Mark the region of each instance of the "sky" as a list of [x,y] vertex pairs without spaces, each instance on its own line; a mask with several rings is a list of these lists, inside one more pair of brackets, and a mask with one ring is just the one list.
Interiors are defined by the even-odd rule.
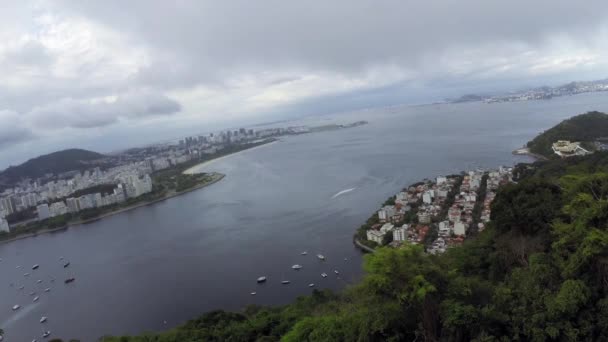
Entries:
[[225,128],[245,126],[267,121],[387,105],[428,103],[473,92],[507,91],[527,86],[554,85],[570,81],[608,78],[608,1],[537,0],[533,1],[441,0],[413,1],[375,0],[292,1],[120,0],[86,1],[74,0],[0,0],[0,169],[38,155],[74,146],[104,152]]

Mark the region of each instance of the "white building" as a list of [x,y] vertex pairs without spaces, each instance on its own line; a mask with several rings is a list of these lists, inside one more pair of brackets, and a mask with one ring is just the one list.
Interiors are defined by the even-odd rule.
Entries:
[[441,185],[447,182],[447,177],[443,176],[440,176],[436,178],[436,181],[437,185]]
[[0,218],[0,232],[10,232],[10,228],[8,223],[4,218]]
[[407,239],[407,229],[403,227],[399,228],[397,228],[393,230],[393,240],[396,241],[406,241]]
[[368,240],[373,241],[379,244],[383,244],[382,243],[385,233],[373,229],[369,229],[371,230],[368,230],[366,235]]
[[392,216],[396,214],[396,211],[394,206],[386,206],[384,207],[378,211],[378,216],[380,221],[388,221]]
[[462,222],[457,222],[455,223],[454,224],[454,234],[457,235],[465,236],[466,234],[466,227],[464,223]]
[[55,202],[51,204],[49,209],[51,218],[52,217],[59,216],[68,213],[68,208],[63,201],[58,201],[60,202]]
[[44,203],[37,206],[38,221],[39,220],[44,220],[50,217],[50,212],[48,204]]

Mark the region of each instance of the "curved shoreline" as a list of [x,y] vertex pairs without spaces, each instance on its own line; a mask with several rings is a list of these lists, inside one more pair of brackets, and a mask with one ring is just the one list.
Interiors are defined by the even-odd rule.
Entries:
[[194,171],[197,169],[205,165],[207,165],[214,162],[219,161],[225,158],[237,155],[243,153],[247,151],[251,151],[262,147],[269,146],[278,142],[280,140],[275,140],[273,141],[267,142],[251,148],[244,149],[240,151],[222,156],[218,158],[211,159],[195,165],[183,171],[183,174],[189,174],[200,173],[200,171]]
[[355,245],[357,247],[363,251],[364,252],[375,253],[375,251],[374,249],[364,245],[356,238],[353,238],[353,242]]
[[218,177],[209,182],[178,192],[168,194],[160,198],[149,201],[134,204],[130,206],[106,213],[100,215],[96,217],[84,220],[81,220],[69,223],[61,227],[49,229],[43,229],[39,231],[16,236],[5,240],[1,240],[0,244],[7,243],[23,239],[37,236],[42,234],[46,234],[68,229],[72,227],[88,224],[101,219],[146,206],[150,205],[175,197],[209,186],[218,182],[226,176],[220,173],[213,173]]
[[544,156],[530,151],[529,148],[524,147],[513,151],[512,154],[515,155],[522,155],[531,157],[537,160],[544,161],[550,160],[548,158]]

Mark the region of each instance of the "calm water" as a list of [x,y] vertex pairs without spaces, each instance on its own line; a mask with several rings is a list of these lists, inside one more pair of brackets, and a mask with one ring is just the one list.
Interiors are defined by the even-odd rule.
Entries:
[[[572,115],[594,109],[608,111],[608,95],[596,94],[556,99],[549,101],[486,105],[482,104],[437,105],[369,110],[326,117],[310,117],[301,121],[308,123],[347,122],[364,119],[371,123],[358,128],[290,137],[276,143],[207,164],[201,169],[225,173],[227,177],[217,184],[170,200],[65,231],[0,245],[0,322],[8,341],[29,341],[40,336],[43,329],[38,321],[42,315],[50,317],[46,326],[54,336],[92,341],[104,334],[130,334],[169,328],[208,310],[219,308],[238,310],[248,304],[283,304],[311,291],[307,285],[314,282],[318,288],[339,289],[361,278],[361,254],[352,246],[351,237],[357,227],[390,195],[403,186],[421,179],[477,167],[492,167],[527,160],[510,154],[537,133]],[[61,255],[73,264],[66,271],[59,260]],[[266,284],[256,285],[256,278],[262,275],[270,277]],[[74,284],[64,285],[63,279],[72,275],[78,278]],[[290,266],[297,262],[305,267],[296,273]],[[33,290],[41,296],[35,304],[29,294]],[[316,259],[317,252],[328,257],[324,264]],[[23,307],[16,313],[10,309],[16,303]],[[334,198],[338,192],[350,188],[354,190]],[[32,264],[40,264],[40,269],[31,272]],[[280,280],[291,280],[291,285],[281,285]],[[52,287],[51,293],[41,293],[45,287]],[[329,278],[321,279],[321,272],[329,273]],[[334,268],[340,271],[340,279],[333,272]],[[301,251],[308,251],[309,256],[300,256]]]

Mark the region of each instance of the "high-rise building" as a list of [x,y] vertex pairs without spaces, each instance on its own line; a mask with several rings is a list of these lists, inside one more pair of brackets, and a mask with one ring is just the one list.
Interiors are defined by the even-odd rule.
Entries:
[[38,221],[39,220],[44,220],[50,217],[50,212],[48,204],[44,203],[37,206]]
[[66,201],[66,205],[68,209],[68,212],[73,213],[80,211],[79,202],[77,198],[67,198]]
[[5,219],[1,218],[0,219],[0,232],[10,232],[10,228],[8,223]]

